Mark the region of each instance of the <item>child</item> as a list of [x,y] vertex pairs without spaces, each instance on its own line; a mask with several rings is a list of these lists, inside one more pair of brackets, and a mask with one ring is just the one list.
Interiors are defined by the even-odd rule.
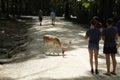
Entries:
[[39,15],[38,13],[39,17],[40,27],[42,25],[42,21],[43,17],[42,19],[43,14],[42,10],[39,10]]
[[90,22],[90,29],[86,32],[85,39],[89,38],[88,50],[89,52],[90,63],[91,69],[91,73],[94,74],[93,61],[93,56],[94,54],[95,62],[95,73],[98,74],[99,74],[98,69],[98,55],[99,47],[100,33],[99,28],[98,30],[95,26],[96,24],[96,20],[92,19]]
[[116,25],[118,32],[119,37],[120,35],[120,20],[119,19],[116,23]]
[[[104,39],[104,44],[103,53],[105,54],[106,58],[106,60],[107,72],[103,74],[110,76],[111,74],[116,75],[116,67],[117,63],[116,60],[115,55],[117,52],[116,43],[116,39],[118,39],[118,33],[116,28],[114,27],[113,26],[113,20],[111,19],[110,19],[106,20],[106,22],[107,28],[103,31],[102,36],[103,41]],[[112,59],[112,63],[113,69],[111,73],[110,71],[110,56]]]
[[56,15],[53,9],[52,12],[50,14],[52,21],[52,25],[55,25],[55,19]]

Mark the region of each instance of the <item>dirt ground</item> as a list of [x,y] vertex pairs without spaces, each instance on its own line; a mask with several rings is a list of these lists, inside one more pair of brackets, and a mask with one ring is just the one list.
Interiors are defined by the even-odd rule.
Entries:
[[[100,41],[99,63],[99,70],[100,74],[98,75],[92,75],[90,72],[89,59],[87,47],[88,40],[84,40],[83,36],[84,36],[87,29],[85,26],[79,24],[79,25],[65,20],[61,17],[58,17],[57,16],[55,25],[51,25],[51,21],[50,17],[44,17],[43,20],[42,26],[39,25],[38,18],[38,17],[33,16],[35,17],[27,17],[31,19],[20,20],[22,19],[17,20],[21,22],[19,23],[23,25],[18,28],[16,26],[17,30],[16,33],[14,33],[15,36],[14,38],[10,39],[11,41],[7,40],[5,41],[13,44],[16,42],[16,44],[21,43],[21,45],[16,45],[19,47],[18,48],[14,50],[12,58],[12,60],[0,65],[0,80],[120,80],[120,56],[118,53],[117,56],[117,63],[118,61],[117,70],[117,76],[106,76],[102,74],[106,71],[105,58],[105,57],[102,52],[103,45],[103,41]],[[62,42],[66,44],[70,41],[72,40],[72,43],[69,48],[65,53],[65,57],[62,57],[62,56],[61,52],[60,55],[49,55],[47,54],[47,50],[44,46],[43,48],[43,37],[45,34],[49,34],[57,36]],[[4,34],[3,29],[1,29],[1,34]],[[19,29],[23,34],[18,34],[19,32],[18,33]],[[14,32],[14,30],[14,28],[9,28],[13,30],[10,32]],[[13,33],[9,33],[9,35],[13,34]],[[17,34],[20,37],[16,37]],[[11,42],[12,40],[14,40],[12,43]],[[23,43],[22,45],[22,41],[23,39]]]

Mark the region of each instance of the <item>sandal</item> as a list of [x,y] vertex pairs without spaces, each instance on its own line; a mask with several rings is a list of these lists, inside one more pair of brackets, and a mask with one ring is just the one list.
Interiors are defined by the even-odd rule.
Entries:
[[109,73],[103,73],[104,75],[111,76],[111,74]]
[[111,72],[111,74],[116,75],[118,75],[114,72]]

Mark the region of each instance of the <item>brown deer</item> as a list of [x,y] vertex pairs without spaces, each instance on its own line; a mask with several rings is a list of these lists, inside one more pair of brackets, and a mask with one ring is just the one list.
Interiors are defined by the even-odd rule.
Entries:
[[[49,46],[50,45],[55,48],[58,47],[60,48],[63,56],[64,58],[64,53],[68,47],[64,47],[62,43],[59,39],[60,38],[55,37],[57,36],[49,35],[44,35],[43,38],[44,46]],[[68,43],[71,44],[71,42]],[[53,53],[54,55],[54,52]],[[58,53],[58,55],[59,55],[59,54]]]

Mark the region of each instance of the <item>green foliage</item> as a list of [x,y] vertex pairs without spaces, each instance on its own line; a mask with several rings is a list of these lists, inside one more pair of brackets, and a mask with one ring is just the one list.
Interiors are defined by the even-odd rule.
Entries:
[[[107,16],[108,14],[109,13],[114,15],[112,16],[116,15],[120,15],[120,0],[79,0],[81,1],[75,0],[43,0],[45,1],[41,0],[0,0],[0,7],[2,10],[2,17],[11,16],[11,15],[15,17],[22,15],[38,15],[38,10],[41,9],[43,10],[44,15],[49,15],[50,12],[52,8],[55,9],[56,13],[56,14],[61,15],[65,13],[66,13],[66,4],[69,6],[67,6],[69,10],[68,9],[67,14],[69,11],[69,15],[73,14],[74,15],[82,15],[81,13],[85,11],[88,11],[86,12],[91,18],[91,16],[96,15]],[[112,8],[110,9],[109,10],[111,4]]]
[[86,2],[85,2],[81,5],[86,8],[90,7],[90,3]]

